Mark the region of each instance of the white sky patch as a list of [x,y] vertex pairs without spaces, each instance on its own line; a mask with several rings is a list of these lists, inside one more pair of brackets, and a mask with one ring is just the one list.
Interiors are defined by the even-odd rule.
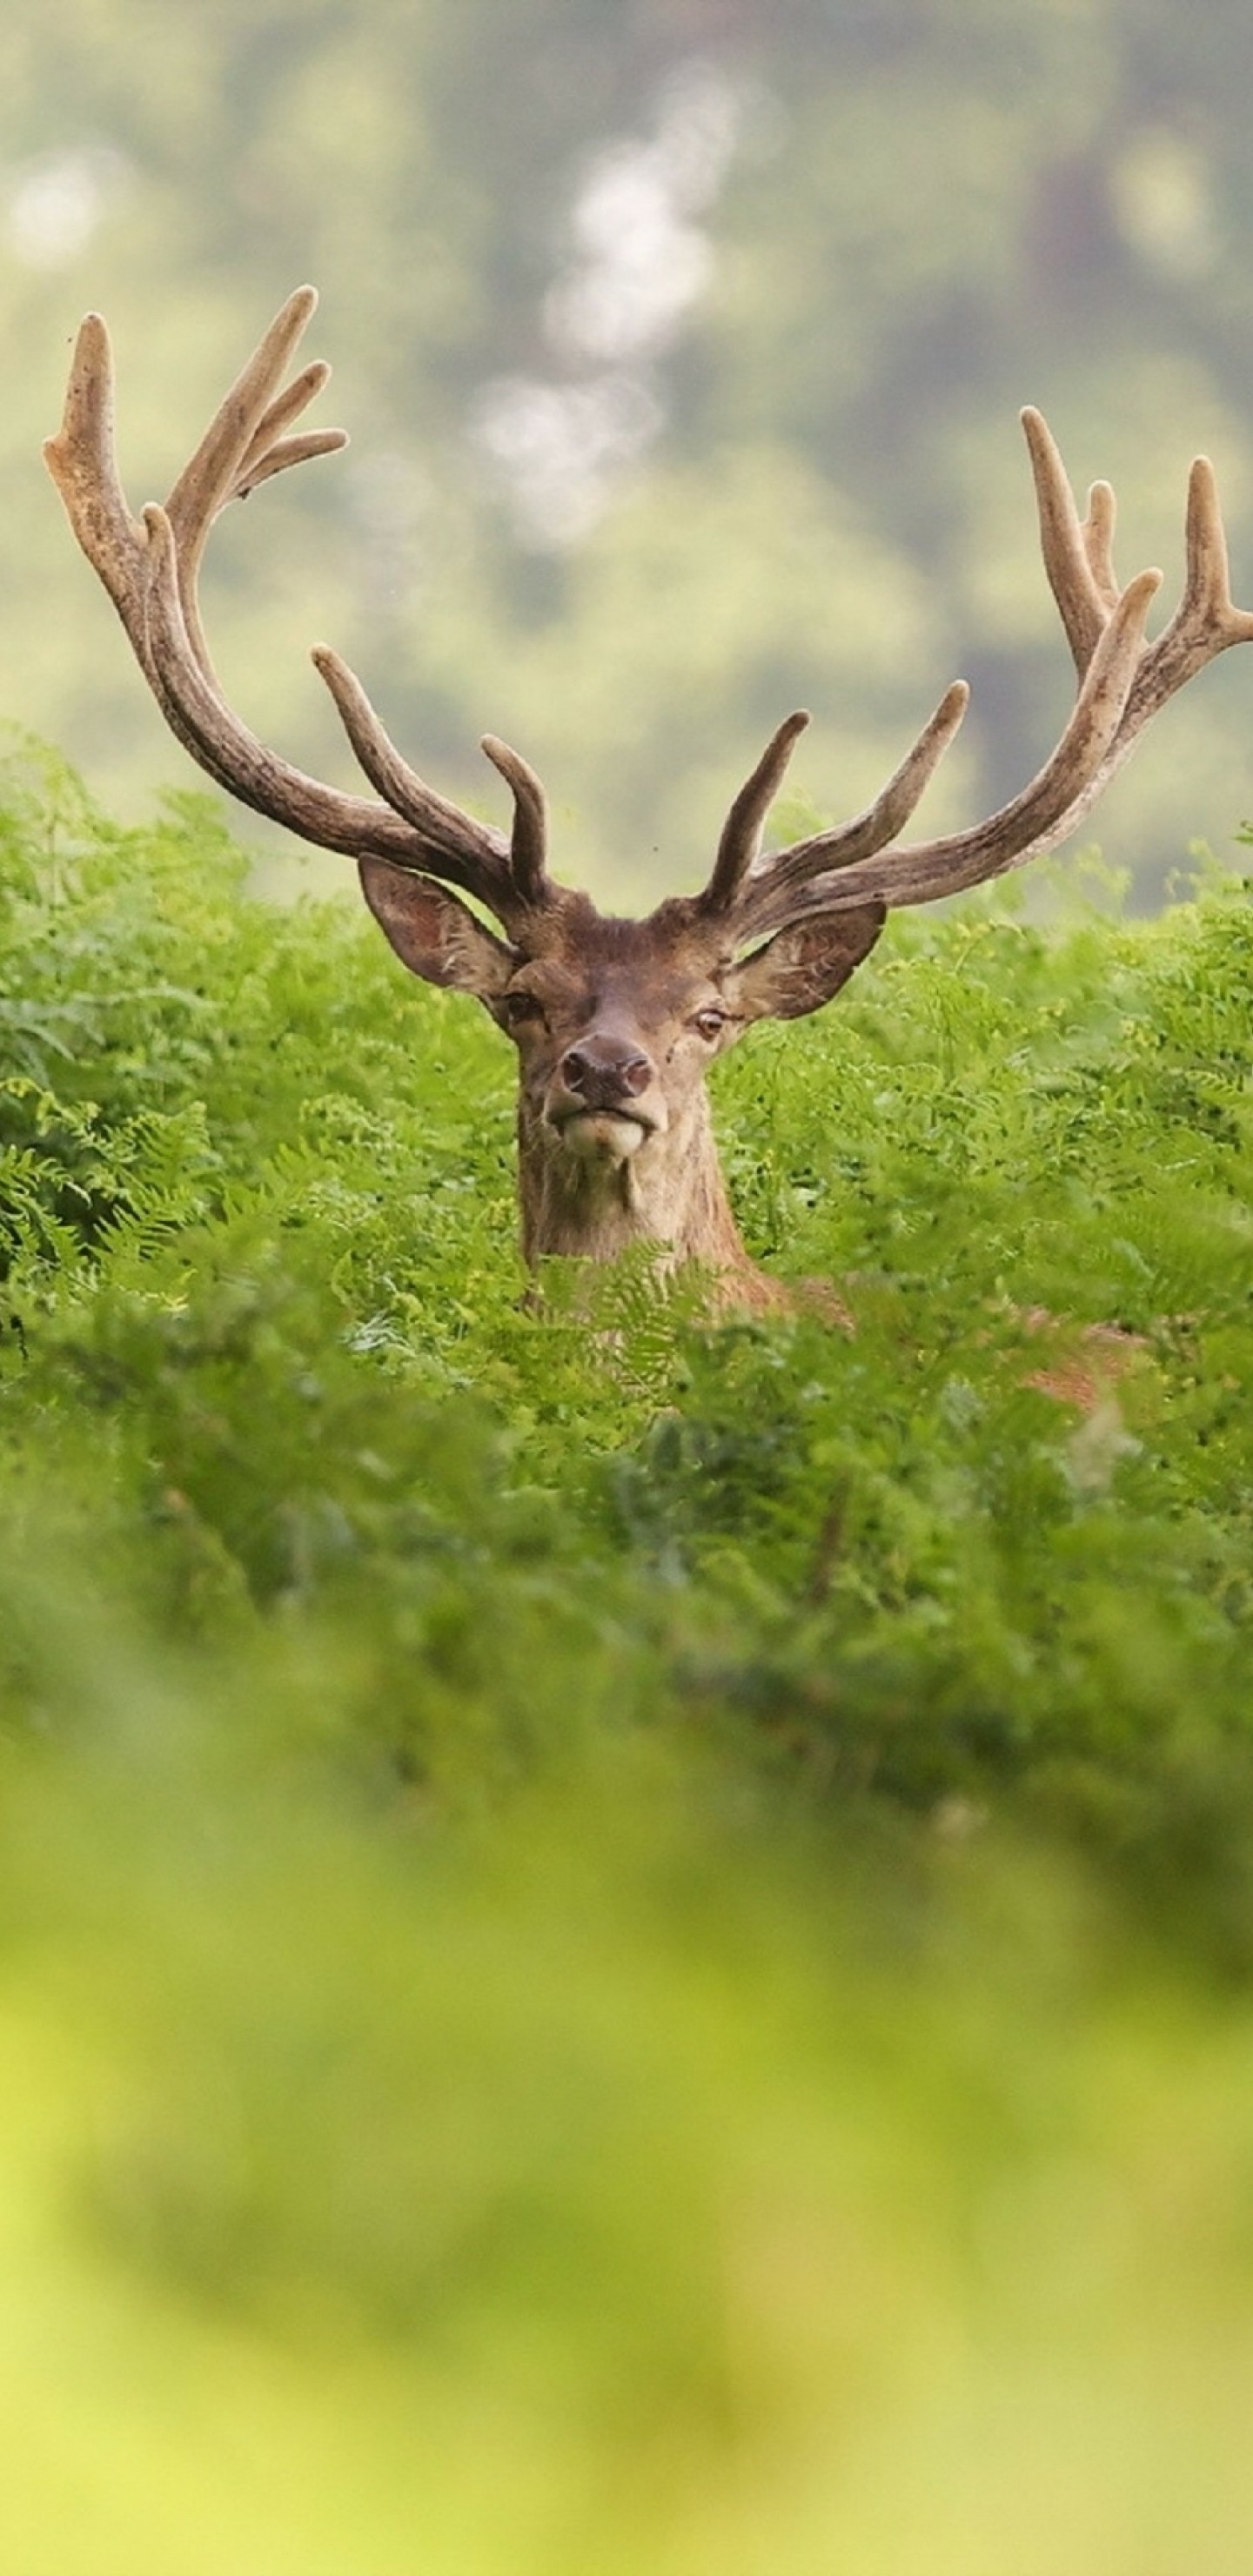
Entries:
[[560,356],[576,359],[619,360],[654,354],[671,343],[713,272],[713,248],[708,236],[692,218],[712,206],[729,167],[744,123],[744,89],[707,66],[691,66],[663,91],[654,136],[647,140],[622,140],[606,146],[592,159],[569,220],[574,256],[549,293],[544,310],[546,337]]
[[659,431],[664,413],[655,392],[643,379],[629,374],[603,374],[582,383],[559,384],[518,377],[497,380],[484,389],[472,417],[472,432],[480,448],[499,469],[512,498],[523,535],[541,546],[564,546],[578,541],[603,513],[620,473],[645,451]]
[[485,387],[472,416],[471,433],[511,495],[522,536],[543,547],[576,543],[602,514],[622,473],[647,450],[664,425],[665,409],[654,365],[676,341],[712,277],[715,249],[698,218],[713,206],[740,142],[751,97],[744,86],[709,65],[692,63],[667,83],[660,96],[650,136],[612,140],[590,158],[566,223],[568,253],[543,305],[544,335],[564,378],[508,378]]
[[122,154],[108,147],[92,146],[46,155],[11,174],[3,228],[10,251],[24,266],[51,269],[70,265],[88,246],[126,177],[128,166]]

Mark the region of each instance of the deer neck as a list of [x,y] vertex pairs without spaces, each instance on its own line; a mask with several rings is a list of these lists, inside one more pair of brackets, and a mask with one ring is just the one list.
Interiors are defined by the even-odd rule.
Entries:
[[646,1244],[659,1248],[667,1271],[693,1261],[743,1285],[743,1302],[760,1303],[750,1283],[766,1284],[750,1260],[736,1228],[718,1159],[708,1100],[702,1090],[665,1132],[649,1136],[633,1156],[621,1162],[577,1159],[523,1100],[519,1115],[519,1178],[524,1256],[531,1266],[547,1255],[582,1256],[602,1262]]

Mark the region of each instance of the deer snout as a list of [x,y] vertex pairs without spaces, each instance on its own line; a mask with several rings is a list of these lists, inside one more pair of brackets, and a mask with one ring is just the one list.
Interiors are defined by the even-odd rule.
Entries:
[[666,1119],[654,1063],[635,1040],[590,1032],[563,1052],[545,1110],[550,1125],[579,1160],[619,1164],[629,1160]]
[[655,1079],[655,1069],[648,1055],[621,1041],[590,1036],[566,1050],[560,1062],[559,1072],[566,1089],[577,1097],[587,1110],[613,1112],[625,1102],[637,1100]]

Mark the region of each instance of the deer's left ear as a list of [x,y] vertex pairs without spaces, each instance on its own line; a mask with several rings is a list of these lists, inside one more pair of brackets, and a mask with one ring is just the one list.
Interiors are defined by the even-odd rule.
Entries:
[[723,979],[723,989],[746,1020],[767,1017],[790,1019],[814,1013],[835,995],[875,945],[886,917],[886,907],[876,904],[841,913],[819,915],[785,929]]
[[368,857],[357,864],[365,900],[398,956],[411,971],[434,984],[466,990],[488,1004],[503,992],[519,962],[517,955],[483,925],[457,897],[428,878]]

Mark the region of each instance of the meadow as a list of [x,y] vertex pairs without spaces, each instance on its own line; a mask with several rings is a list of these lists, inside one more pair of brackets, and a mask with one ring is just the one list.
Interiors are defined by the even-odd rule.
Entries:
[[352,900],[263,904],[213,802],[180,796],[143,830],[113,826],[53,755],[16,745],[0,778],[0,2052],[1,2562],[11,2576],[758,2576],[1242,2575],[1253,2553],[1248,2391],[1253,2382],[1253,1085],[1253,910],[1241,874],[1205,860],[1155,919],[1130,918],[1094,863],[1056,867],[1047,922],[998,895],[900,922],[830,1012],[755,1032],[718,1075],[718,1130],[749,1249],[782,1277],[837,1279],[856,1333],[819,1319],[709,1327],[695,1282],[663,1301],[642,1271],[581,1286],[556,1267],[530,1305],[514,1241],[511,1054],[472,1002],[413,984]]

